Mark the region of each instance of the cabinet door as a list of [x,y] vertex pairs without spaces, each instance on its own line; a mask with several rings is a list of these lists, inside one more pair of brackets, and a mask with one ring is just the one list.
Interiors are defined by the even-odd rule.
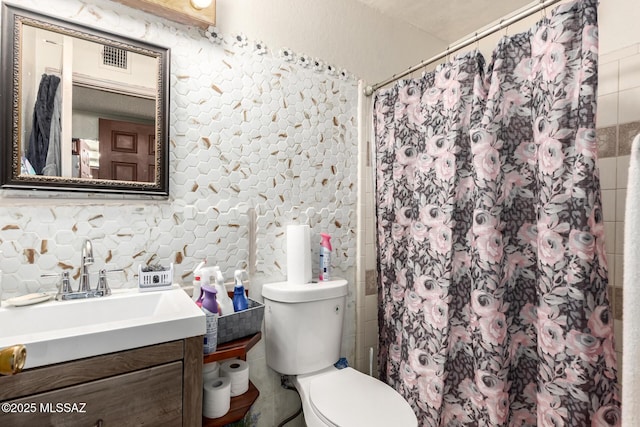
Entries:
[[20,427],[46,426],[57,427],[95,426],[103,427],[142,426],[182,426],[182,361],[172,363],[62,389],[21,398],[3,403],[3,411],[0,415],[0,425]]

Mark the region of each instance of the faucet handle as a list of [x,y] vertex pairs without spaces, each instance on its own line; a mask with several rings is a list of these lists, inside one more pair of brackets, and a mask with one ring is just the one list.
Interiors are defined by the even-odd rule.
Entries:
[[64,271],[62,274],[61,283],[61,292],[64,293],[71,293],[72,289],[70,279],[70,275],[68,271]]
[[58,300],[62,300],[64,295],[69,294],[73,292],[71,287],[69,271],[65,271],[60,274],[56,273],[50,274],[42,274],[41,277],[60,277],[61,279],[57,286],[58,290],[55,299]]
[[98,284],[96,290],[96,292],[100,293],[101,292],[103,296],[110,295],[111,291],[108,285],[106,271],[105,269],[101,269],[100,271],[99,269],[99,275]]
[[110,270],[102,269],[99,272],[99,277],[96,292],[102,292],[103,296],[111,295],[111,290],[108,285],[107,278],[107,273],[114,272],[120,272],[124,269],[114,269]]

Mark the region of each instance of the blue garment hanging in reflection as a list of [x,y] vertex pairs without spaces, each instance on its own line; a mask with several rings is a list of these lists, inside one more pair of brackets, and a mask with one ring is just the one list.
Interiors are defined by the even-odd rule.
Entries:
[[60,78],[54,75],[43,74],[41,79],[36,101],[34,108],[32,129],[27,152],[27,158],[35,170],[36,174],[41,175],[46,164],[50,135],[51,123],[53,112],[56,91],[60,82]]

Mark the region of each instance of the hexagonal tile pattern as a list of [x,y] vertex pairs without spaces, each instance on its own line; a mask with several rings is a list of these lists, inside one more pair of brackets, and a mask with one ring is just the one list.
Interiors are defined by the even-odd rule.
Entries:
[[191,282],[193,269],[201,259],[220,266],[228,282],[237,268],[250,269],[259,280],[282,280],[286,274],[286,224],[298,223],[311,225],[314,273],[321,231],[333,234],[334,268],[338,271],[353,271],[356,262],[357,138],[357,81],[345,80],[283,61],[274,47],[264,56],[226,42],[221,45],[211,44],[193,29],[172,27],[165,21],[149,20],[144,13],[118,5],[96,6],[96,14],[74,15],[83,3],[78,0],[51,0],[42,11],[62,18],[87,19],[89,25],[171,47],[170,141],[170,197],[166,200],[129,200],[117,195],[101,197],[58,194],[24,194],[27,204],[19,197],[6,198],[0,191],[0,268],[3,272],[4,297],[30,292],[55,290],[56,279],[41,279],[41,273],[79,272],[81,239],[91,238],[97,261],[90,267],[96,276],[99,268],[124,268],[111,279],[112,288],[137,287],[137,267],[142,264],[174,262],[175,282]]

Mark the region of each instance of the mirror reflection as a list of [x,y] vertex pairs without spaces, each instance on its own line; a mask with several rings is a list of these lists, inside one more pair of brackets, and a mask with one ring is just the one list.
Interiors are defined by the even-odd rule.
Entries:
[[[157,59],[121,49],[67,36],[51,31],[24,25],[22,42],[23,50],[21,72],[23,109],[25,113],[21,131],[21,174],[154,182],[155,178],[154,158],[155,108],[156,81],[145,77],[153,74],[157,68]],[[63,138],[62,112],[71,112],[71,134]],[[72,69],[71,76],[63,81],[63,70]],[[135,138],[142,147],[134,147]],[[34,114],[29,114],[29,105]],[[110,135],[116,135],[113,141]]]
[[[3,50],[12,52],[12,59],[3,54],[3,62],[13,64],[12,78],[2,80],[14,83],[8,92],[13,94],[10,114],[14,122],[6,125],[5,135],[11,135],[10,155],[3,174],[3,187],[23,186],[48,189],[49,185],[58,189],[134,192],[168,195],[168,157],[167,106],[168,50],[90,29],[4,4],[3,9]],[[5,76],[11,71],[3,67]]]

